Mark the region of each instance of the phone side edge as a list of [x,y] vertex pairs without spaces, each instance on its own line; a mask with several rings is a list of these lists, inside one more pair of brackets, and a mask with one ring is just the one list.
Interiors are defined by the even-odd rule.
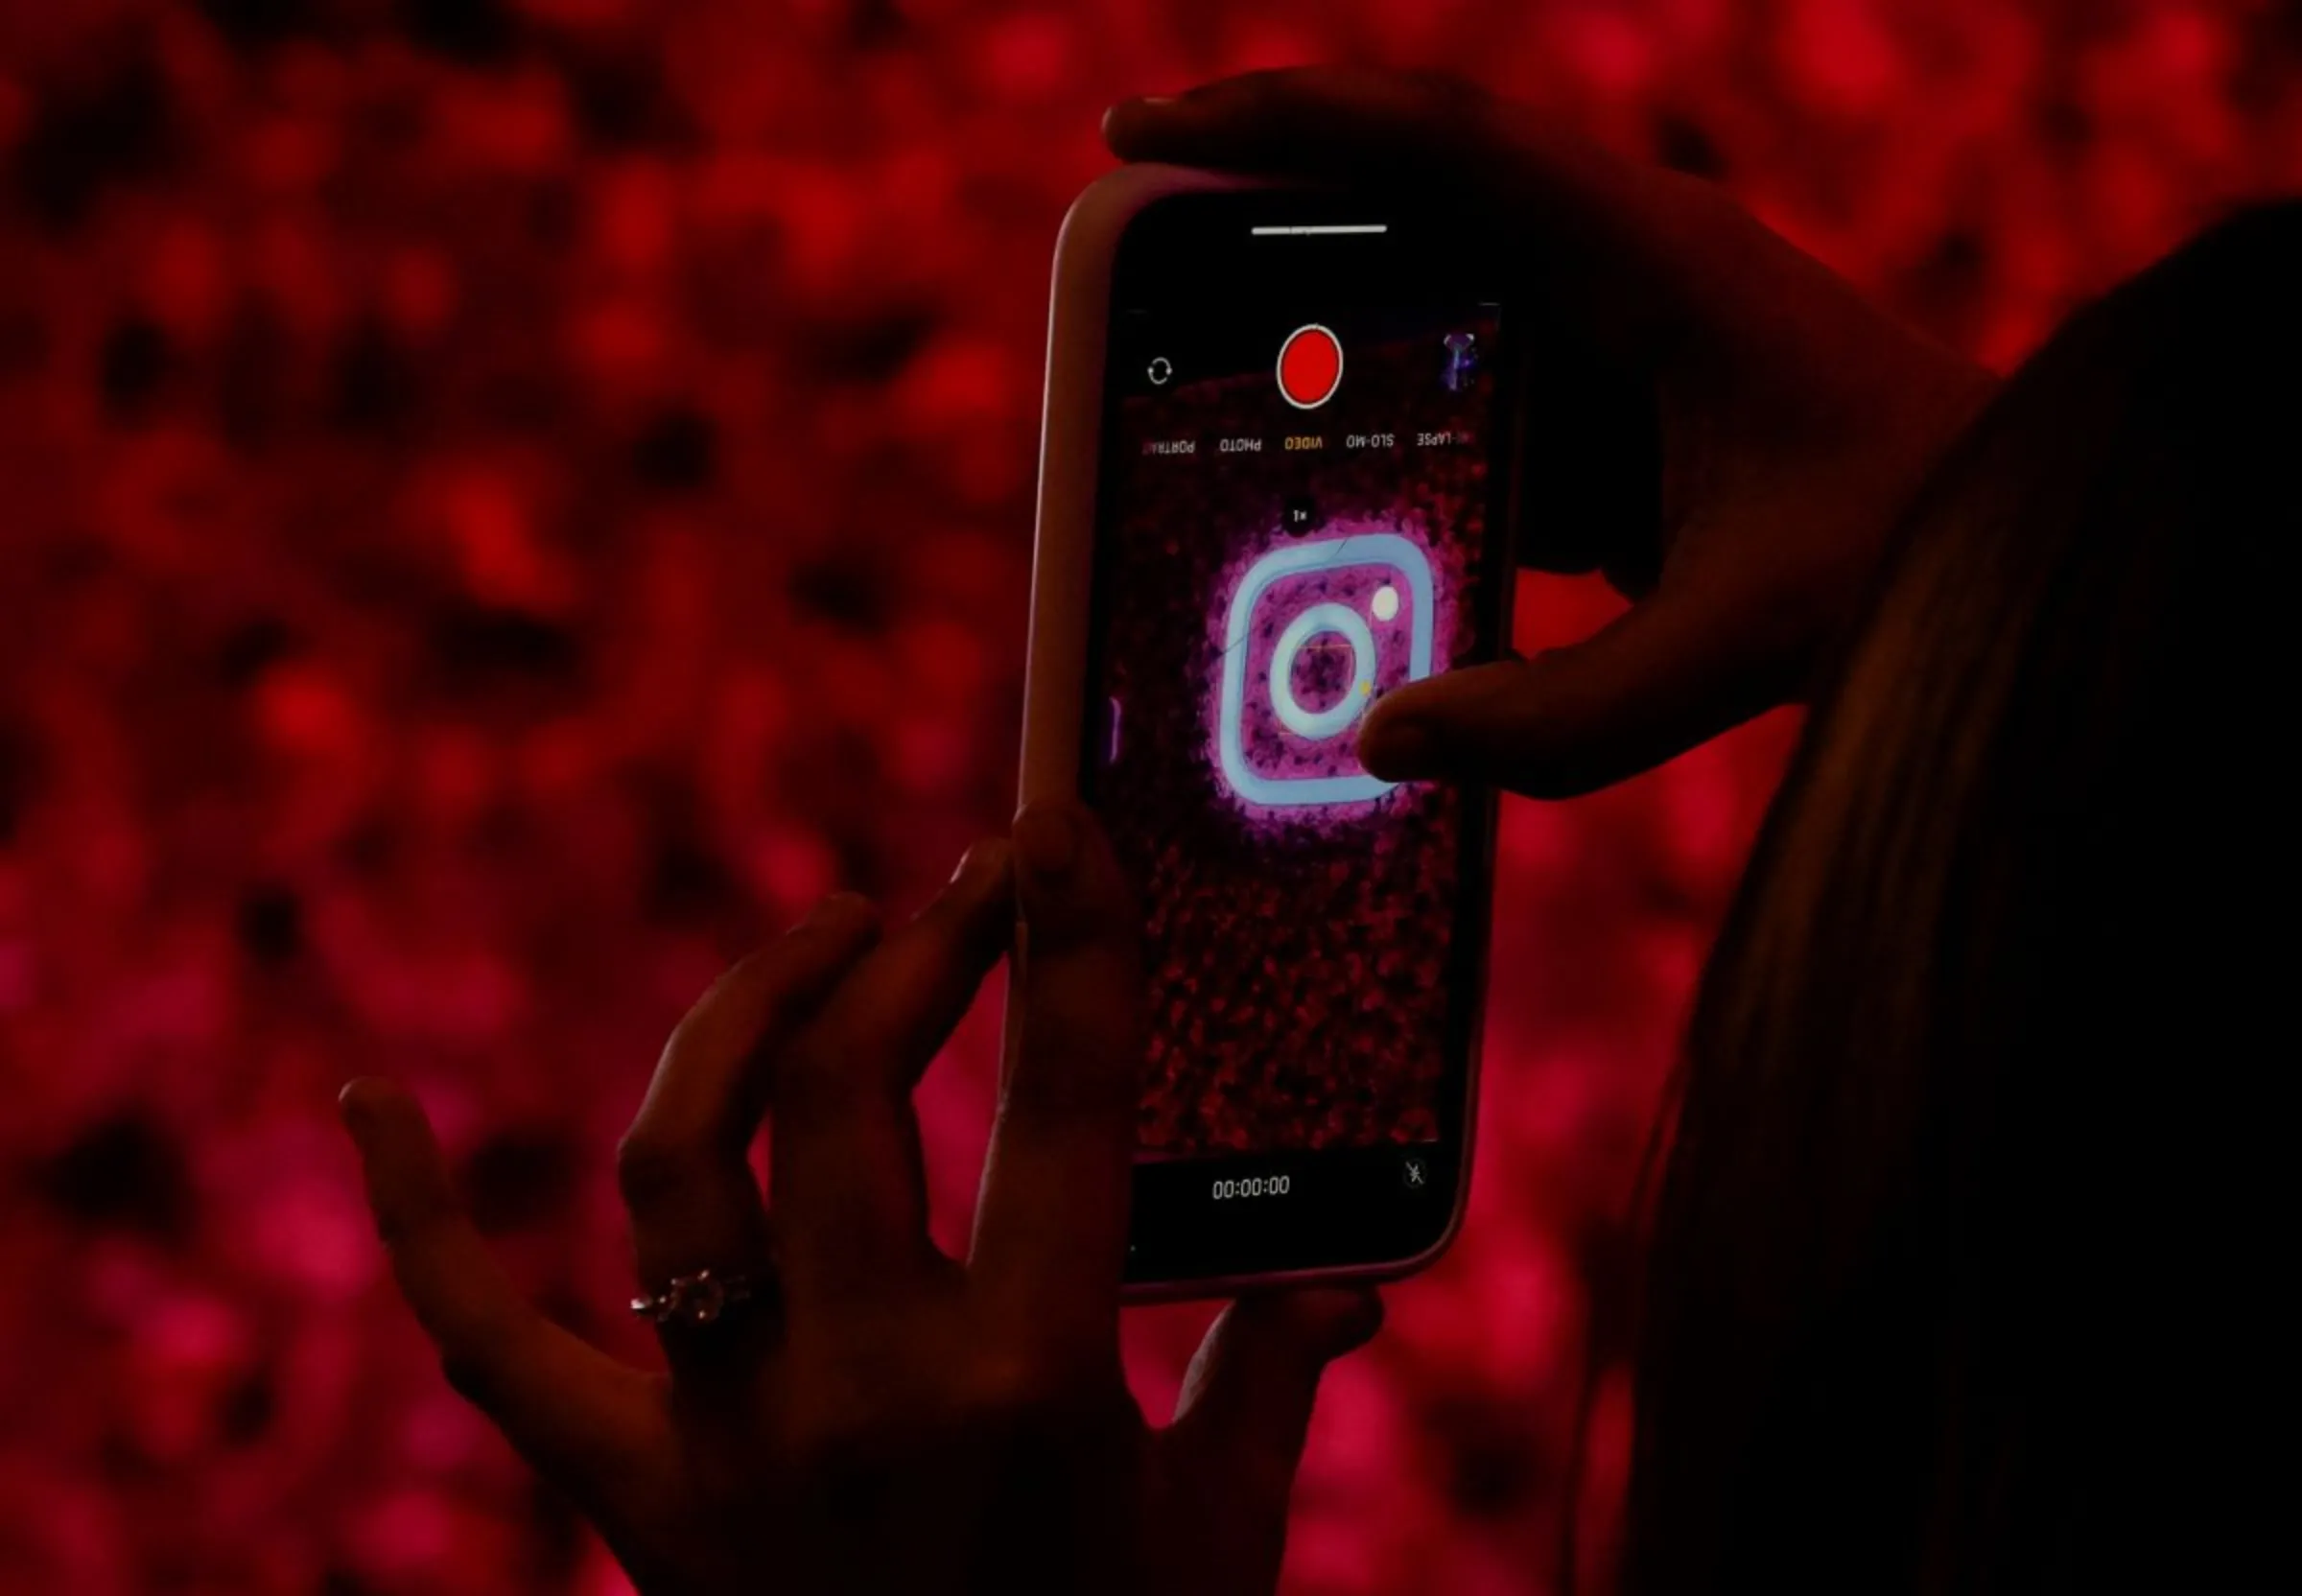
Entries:
[[[1133,220],[1155,202],[1175,194],[1258,187],[1253,180],[1158,163],[1124,165],[1095,180],[1072,202],[1059,229],[1052,262],[1016,807],[1077,798],[1086,693],[1105,398],[1104,382],[1114,270],[1121,241]],[[1018,1011],[1010,996],[1002,1019],[1000,1078],[1013,1064]]]
[[1052,272],[1029,614],[1018,804],[1076,796],[1085,700],[1101,456],[1105,369],[1114,269],[1121,240],[1135,218],[1156,201],[1176,194],[1254,187],[1246,180],[1184,168],[1147,164],[1122,167],[1092,183],[1071,205],[1058,234]]

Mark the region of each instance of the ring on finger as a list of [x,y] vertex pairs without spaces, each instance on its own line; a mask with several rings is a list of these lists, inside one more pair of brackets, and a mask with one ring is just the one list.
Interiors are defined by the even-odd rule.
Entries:
[[705,1269],[669,1278],[660,1288],[633,1296],[629,1303],[631,1313],[661,1326],[675,1325],[700,1329],[719,1323],[733,1311],[760,1302],[771,1294],[764,1280],[740,1273]]

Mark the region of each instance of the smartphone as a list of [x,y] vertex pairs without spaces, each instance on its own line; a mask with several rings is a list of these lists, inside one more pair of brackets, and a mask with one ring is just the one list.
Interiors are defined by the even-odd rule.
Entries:
[[1476,227],[1442,209],[1139,165],[1091,187],[1066,219],[1055,264],[1022,749],[1022,799],[1080,794],[1106,825],[1144,911],[1149,1028],[1139,1122],[1127,1281],[1132,1295],[1211,1295],[1256,1284],[1396,1278],[1434,1260],[1455,1234],[1466,1204],[1490,914],[1495,806],[1490,793],[1376,779],[1356,759],[1355,735],[1373,703],[1398,687],[1501,652],[1510,636],[1514,407],[1517,364],[1503,271]]

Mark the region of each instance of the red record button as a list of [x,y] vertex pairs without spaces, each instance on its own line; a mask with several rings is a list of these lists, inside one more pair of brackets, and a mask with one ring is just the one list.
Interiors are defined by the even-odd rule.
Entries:
[[1283,396],[1295,408],[1309,410],[1327,403],[1338,389],[1343,366],[1343,353],[1337,336],[1325,326],[1308,323],[1288,336],[1280,351],[1277,367],[1278,384]]

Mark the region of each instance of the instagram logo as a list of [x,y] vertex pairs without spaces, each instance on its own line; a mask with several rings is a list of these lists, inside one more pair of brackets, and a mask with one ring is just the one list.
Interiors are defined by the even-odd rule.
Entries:
[[1235,795],[1249,803],[1280,810],[1346,804],[1376,798],[1396,785],[1368,774],[1355,759],[1355,727],[1375,696],[1431,674],[1435,603],[1430,559],[1416,543],[1395,531],[1368,531],[1314,543],[1288,543],[1265,552],[1241,576],[1226,609],[1216,722],[1220,769]]

